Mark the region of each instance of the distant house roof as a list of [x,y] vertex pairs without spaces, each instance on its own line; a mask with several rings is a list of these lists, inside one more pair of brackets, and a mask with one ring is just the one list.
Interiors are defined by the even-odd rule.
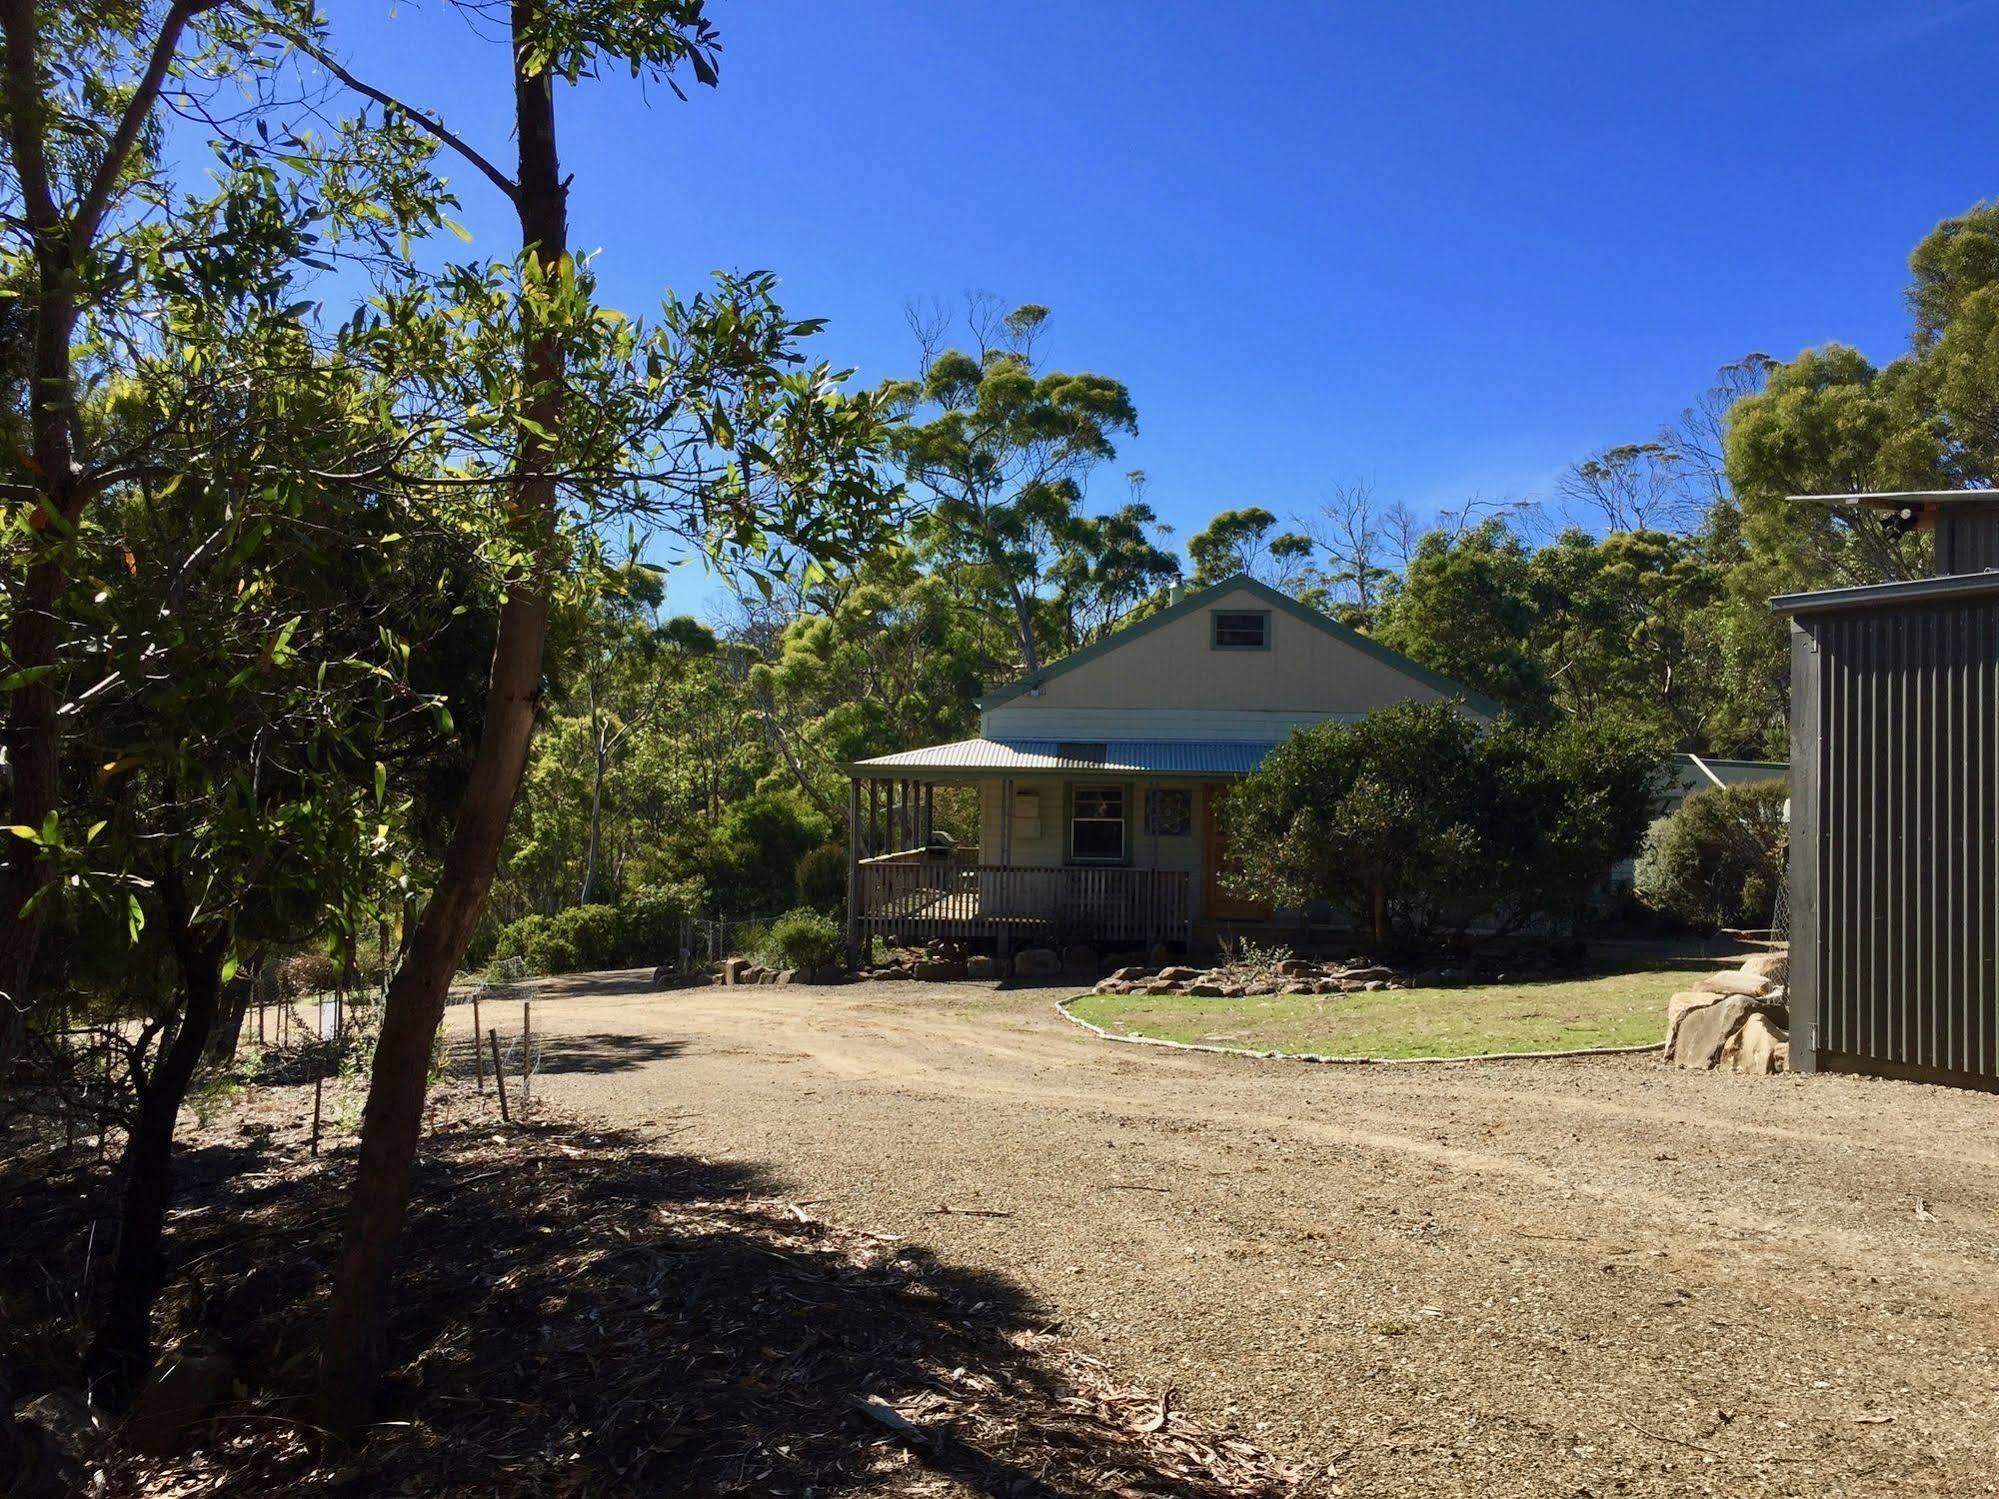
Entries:
[[1238,574],[1193,592],[1153,614],[1118,629],[1094,643],[1042,667],[1038,671],[980,697],[976,705],[983,710],[997,706],[1116,649],[1143,634],[1195,612],[1230,593],[1245,589],[1265,604],[1319,630],[1445,696],[1458,699],[1479,716],[1494,718],[1503,710],[1499,704],[1430,669],[1247,574]]
[[858,761],[850,768],[857,774],[894,772],[1073,773],[1212,775],[1246,775],[1257,769],[1274,745],[1266,742],[1126,741],[1084,742],[1017,739],[1003,740],[975,738]]

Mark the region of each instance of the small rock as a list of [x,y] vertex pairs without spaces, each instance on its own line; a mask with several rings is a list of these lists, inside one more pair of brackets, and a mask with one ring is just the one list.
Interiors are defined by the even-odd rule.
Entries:
[[913,965],[912,973],[916,979],[928,981],[956,981],[966,979],[968,972],[967,964],[961,960],[934,959],[920,961]]
[[1162,966],[1156,975],[1159,979],[1183,983],[1192,981],[1202,977],[1201,971],[1185,966]]
[[1022,978],[1052,977],[1060,973],[1063,967],[1062,957],[1051,948],[1027,948],[1015,955],[1013,961],[1013,973]]
[[1208,980],[1198,980],[1184,984],[1184,992],[1191,997],[1217,998],[1224,997],[1226,991],[1222,985]]
[[187,1443],[194,1427],[207,1418],[231,1392],[233,1380],[231,1361],[217,1354],[184,1353],[164,1360],[143,1389],[123,1430],[127,1441],[137,1450],[155,1455],[168,1455],[180,1451]]
[[1386,981],[1397,976],[1393,970],[1381,965],[1349,966],[1339,970],[1333,975],[1351,983],[1355,982]]
[[749,959],[741,957],[732,957],[725,960],[722,966],[722,981],[727,984],[741,984],[749,981],[745,978],[752,966]]
[[1149,970],[1141,966],[1126,966],[1118,969],[1108,977],[1125,982],[1131,982],[1148,978],[1152,976]]
[[797,982],[797,970],[791,969],[779,970],[775,977],[775,983],[779,985],[788,986]]
[[990,955],[976,954],[966,958],[966,972],[968,979],[989,980],[999,976],[996,970],[996,960]]

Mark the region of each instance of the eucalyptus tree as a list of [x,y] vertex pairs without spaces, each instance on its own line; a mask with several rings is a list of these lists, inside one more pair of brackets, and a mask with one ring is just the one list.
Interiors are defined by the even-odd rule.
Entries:
[[827,611],[798,619],[787,630],[775,658],[751,668],[749,689],[797,787],[828,820],[842,820],[838,766],[857,759],[969,735],[976,724],[973,701],[1007,642],[977,607],[967,607],[963,585],[949,570],[926,570],[909,550],[895,547],[866,560]]
[[982,317],[978,300],[973,301],[973,347],[928,355],[920,379],[888,383],[882,391],[909,420],[894,433],[894,451],[913,493],[926,504],[914,533],[921,547],[941,562],[963,565],[969,581],[1012,616],[1021,672],[1037,671],[1043,657],[1036,629],[1042,592],[1062,543],[1080,517],[1085,481],[1093,468],[1115,457],[1117,437],[1137,433],[1137,416],[1126,385],[1104,375],[1041,370],[1032,348],[1048,322],[1048,309],[1030,303],[999,317]]
[[586,608],[567,696],[581,723],[588,759],[588,812],[578,904],[589,905],[599,892],[599,860],[607,783],[620,756],[641,736],[658,725],[669,709],[671,689],[693,659],[713,655],[718,645],[713,631],[693,617],[658,618],[658,609],[665,594],[658,570],[630,563],[611,571]]
[[1295,591],[1306,581],[1313,549],[1312,539],[1301,532],[1280,529],[1278,517],[1265,507],[1251,506],[1218,512],[1204,529],[1189,539],[1186,550],[1195,567],[1192,581],[1197,587],[1211,584],[1238,573],[1248,574],[1285,592]]
[[1059,642],[1068,651],[1079,649],[1106,635],[1138,607],[1179,581],[1182,572],[1178,558],[1161,543],[1170,533],[1145,501],[1137,498],[1102,516],[1079,517],[1061,535],[1059,550],[1049,569]]
[[[245,297],[276,310],[296,299],[299,272],[356,249],[389,255],[401,234],[439,224],[448,200],[409,152],[407,131],[345,119],[326,135],[291,127],[311,106],[290,91],[279,34],[311,38],[318,24],[308,0],[69,0],[0,2],[0,144],[0,283],[20,310],[11,316],[28,354],[18,413],[23,458],[0,485],[8,504],[0,539],[7,591],[4,691],[11,826],[35,833],[10,839],[0,893],[0,1077],[23,1033],[51,849],[76,832],[59,815],[63,725],[74,720],[56,691],[64,625],[59,603],[79,559],[77,532],[88,511],[144,471],[154,432],[95,419],[108,380],[169,340],[199,348],[205,324]],[[166,148],[168,111],[210,140],[214,165],[194,191],[178,185]],[[205,427],[214,450],[255,448],[255,434]],[[250,403],[243,411],[268,420],[271,408]]]
[[670,298],[650,325],[617,315],[598,302],[591,268],[571,252],[557,133],[557,90],[608,64],[679,87],[678,74],[714,83],[719,42],[699,0],[515,0],[504,12],[517,153],[509,174],[430,111],[372,88],[316,42],[304,41],[334,75],[466,161],[514,208],[521,248],[511,261],[461,268],[383,298],[349,342],[355,357],[412,382],[405,409],[452,457],[438,472],[381,471],[376,478],[434,498],[481,550],[500,598],[484,719],[443,864],[384,1001],[342,1249],[329,1300],[321,1374],[321,1416],[330,1430],[350,1435],[365,1421],[381,1363],[395,1248],[406,1211],[431,1051],[450,985],[494,878],[537,717],[550,615],[577,549],[577,528],[633,517],[753,570],[779,573],[844,558],[873,541],[885,496],[875,468],[884,442],[879,400],[843,396],[835,370],[807,363],[799,345],[819,326],[785,317],[768,276],[720,276],[715,290],[685,301]]

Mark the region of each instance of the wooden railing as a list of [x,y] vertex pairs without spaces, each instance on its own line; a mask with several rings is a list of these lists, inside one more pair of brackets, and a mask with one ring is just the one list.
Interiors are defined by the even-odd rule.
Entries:
[[1187,872],[1104,867],[1010,867],[963,864],[917,851],[865,860],[857,866],[858,919],[862,932],[917,942],[934,938],[1005,937],[1016,944],[1069,938],[1102,942],[1185,941],[1188,935],[1189,879]]

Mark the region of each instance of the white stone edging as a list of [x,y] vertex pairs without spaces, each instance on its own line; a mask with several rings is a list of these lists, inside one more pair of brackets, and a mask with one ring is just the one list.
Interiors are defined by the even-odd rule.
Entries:
[[1664,1052],[1664,1042],[1627,1046],[1587,1048],[1553,1051],[1486,1053],[1455,1056],[1385,1058],[1264,1050],[1210,1043],[1193,1043],[1162,1038],[1113,1032],[1071,1012],[1067,1006],[1086,996],[1076,996],[1055,1002],[1054,1008],[1061,1017],[1107,1041],[1268,1060],[1286,1060],[1326,1065],[1353,1066],[1439,1065],[1457,1063],[1574,1058]]

